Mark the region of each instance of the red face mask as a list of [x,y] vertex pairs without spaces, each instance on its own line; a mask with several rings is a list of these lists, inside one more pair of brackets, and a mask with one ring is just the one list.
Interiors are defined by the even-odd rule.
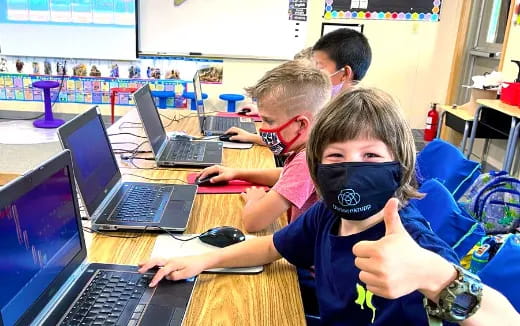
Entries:
[[284,140],[283,136],[281,135],[281,131],[289,126],[292,122],[296,121],[300,117],[299,115],[292,118],[288,121],[282,125],[276,128],[270,129],[259,128],[260,135],[266,144],[275,155],[278,155],[286,153],[292,144],[300,137],[301,133],[299,132],[294,138],[289,141]]

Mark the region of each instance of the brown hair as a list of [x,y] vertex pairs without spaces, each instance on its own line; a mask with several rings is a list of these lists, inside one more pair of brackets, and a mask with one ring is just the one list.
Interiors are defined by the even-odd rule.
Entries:
[[308,110],[314,115],[323,108],[326,103],[330,98],[331,90],[330,78],[322,72],[311,65],[311,63],[303,60],[293,60],[282,64],[269,71],[253,86],[245,89],[249,96],[256,99],[259,106],[267,105],[278,108],[285,111],[288,117]]
[[416,190],[417,184],[415,174],[416,151],[412,133],[398,106],[390,95],[380,90],[369,88],[358,88],[340,94],[323,109],[318,116],[307,143],[307,160],[311,176],[317,187],[317,168],[322,159],[325,148],[332,143],[356,139],[362,137],[381,140],[387,145],[395,160],[401,163],[402,169],[401,185],[394,194],[404,206],[410,198],[419,198],[423,196]]

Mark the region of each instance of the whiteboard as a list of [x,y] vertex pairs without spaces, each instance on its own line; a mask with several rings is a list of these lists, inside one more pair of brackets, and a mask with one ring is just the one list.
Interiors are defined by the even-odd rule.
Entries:
[[0,54],[36,57],[87,58],[126,60],[136,59],[135,8],[134,0],[84,1],[79,2],[70,0],[50,1],[0,1]]
[[279,59],[289,59],[304,47],[307,25],[305,21],[289,20],[289,0],[221,0],[217,1],[199,0],[186,0],[176,7],[173,0],[138,0],[137,15],[138,54],[157,55],[200,55],[212,57],[245,57]]

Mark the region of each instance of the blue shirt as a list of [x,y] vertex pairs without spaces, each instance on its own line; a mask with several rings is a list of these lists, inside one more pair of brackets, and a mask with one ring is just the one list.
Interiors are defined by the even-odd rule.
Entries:
[[[423,295],[417,291],[397,299],[391,300],[376,296],[366,289],[365,284],[358,279],[360,271],[354,264],[353,245],[362,240],[378,240],[385,235],[385,226],[382,222],[360,233],[347,236],[338,236],[340,221],[320,200],[295,221],[274,234],[274,245],[281,255],[297,267],[306,267],[315,266],[316,280],[316,293],[318,300],[322,325],[353,325],[357,326],[368,325],[429,325],[423,303]],[[454,251],[430,229],[427,222],[413,206],[409,205],[399,211],[403,225],[417,243],[422,247],[440,255],[449,261],[458,264],[458,258]]]

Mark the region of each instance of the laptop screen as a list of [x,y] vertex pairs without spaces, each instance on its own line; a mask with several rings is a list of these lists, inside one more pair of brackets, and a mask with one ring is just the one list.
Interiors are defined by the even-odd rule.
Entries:
[[140,116],[149,141],[155,154],[157,155],[163,143],[166,139],[166,134],[164,128],[148,85],[145,85],[133,94],[133,98]]
[[1,319],[0,324],[7,326],[14,325],[36,300],[41,296],[64,269],[82,249],[78,220],[73,200],[73,193],[70,181],[68,167],[59,170],[31,189],[13,201],[0,207],[0,277],[2,284],[0,295],[0,307]]
[[101,120],[98,114],[86,114],[80,117],[84,117],[91,116],[92,118],[74,128],[71,128],[71,132],[65,136],[64,143],[66,148],[71,151],[75,174],[76,179],[89,215],[94,212],[110,190],[110,185],[115,176],[118,175],[117,182],[120,178],[119,169],[115,160]]
[[193,78],[194,96],[194,98],[196,105],[199,121],[201,133],[205,132],[204,131],[204,127],[205,111],[202,92],[200,78],[199,73],[197,70]]

